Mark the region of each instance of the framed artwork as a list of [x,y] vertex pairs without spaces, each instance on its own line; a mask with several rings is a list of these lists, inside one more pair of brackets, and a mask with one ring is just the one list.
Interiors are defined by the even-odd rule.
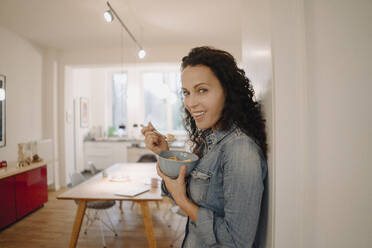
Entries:
[[84,128],[88,127],[89,123],[88,114],[88,99],[86,98],[81,97],[80,100],[80,127]]
[[0,147],[5,147],[6,143],[6,86],[6,79],[5,75],[0,75]]

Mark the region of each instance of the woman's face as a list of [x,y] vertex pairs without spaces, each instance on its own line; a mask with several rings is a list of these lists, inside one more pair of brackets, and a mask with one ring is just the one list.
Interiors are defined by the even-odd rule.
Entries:
[[182,73],[182,89],[184,97],[184,104],[186,108],[190,113],[195,121],[197,128],[202,129],[212,128],[215,129],[217,121],[220,119],[225,101],[225,96],[224,91],[220,82],[208,66],[201,65],[195,66],[187,66]]

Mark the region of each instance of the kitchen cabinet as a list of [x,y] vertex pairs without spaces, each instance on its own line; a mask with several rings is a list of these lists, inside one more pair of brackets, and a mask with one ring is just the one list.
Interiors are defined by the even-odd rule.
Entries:
[[47,170],[46,166],[39,168],[22,173],[15,176],[16,199],[17,213],[17,219],[22,217],[34,210],[42,206],[46,202],[48,198],[47,193]]
[[16,217],[15,196],[15,176],[13,176],[3,179],[0,180],[0,229],[16,221]]
[[39,163],[21,168],[4,168],[0,169],[0,229],[1,229],[18,220],[41,206],[48,201],[47,188],[47,168],[45,163]]
[[127,161],[127,148],[128,144],[127,142],[103,141],[88,141],[84,143],[84,153],[85,168],[89,168],[87,167],[88,161],[92,161],[97,169],[104,169],[116,163],[125,162]]

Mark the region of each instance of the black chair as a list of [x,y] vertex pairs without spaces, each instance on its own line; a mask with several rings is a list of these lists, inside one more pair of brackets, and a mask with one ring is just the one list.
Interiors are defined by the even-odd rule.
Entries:
[[153,154],[145,154],[141,155],[139,159],[136,161],[139,163],[153,162],[157,162],[157,159],[155,155]]

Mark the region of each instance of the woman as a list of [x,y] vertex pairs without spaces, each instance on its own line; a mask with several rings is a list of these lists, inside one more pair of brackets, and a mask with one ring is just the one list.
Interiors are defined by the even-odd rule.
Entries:
[[[182,247],[198,248],[203,247],[255,247],[254,242],[258,225],[265,179],[267,171],[266,158],[267,147],[265,129],[265,124],[259,105],[254,99],[254,92],[250,83],[243,70],[239,69],[232,55],[226,52],[208,47],[198,47],[191,50],[189,54],[182,59],[182,88],[184,103],[185,118],[184,123],[190,139],[193,144],[193,152],[201,158],[199,163],[191,173],[189,178],[185,178],[186,166],[181,167],[179,176],[176,180],[168,177],[157,167],[158,173],[163,179],[162,188],[188,216],[185,236]],[[166,141],[150,124],[141,130],[145,137],[146,146],[155,153],[169,149]]]

